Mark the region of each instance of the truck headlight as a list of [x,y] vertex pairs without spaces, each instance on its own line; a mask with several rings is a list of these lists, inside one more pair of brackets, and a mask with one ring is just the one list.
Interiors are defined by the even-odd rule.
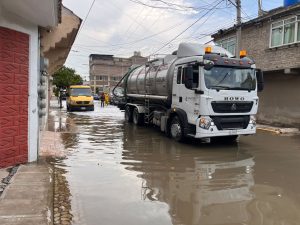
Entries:
[[210,127],[210,126],[214,125],[214,124],[211,118],[207,116],[201,116],[199,122],[199,127],[203,128],[204,129],[209,129]]
[[69,101],[72,103],[70,104],[76,104],[76,101],[74,100]]
[[253,114],[252,116],[251,114],[249,124],[253,124],[255,127],[256,123],[256,118]]

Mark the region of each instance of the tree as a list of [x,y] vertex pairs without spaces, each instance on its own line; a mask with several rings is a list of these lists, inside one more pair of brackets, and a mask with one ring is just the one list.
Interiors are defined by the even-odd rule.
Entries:
[[72,85],[79,85],[83,84],[83,80],[80,75],[76,74],[76,72],[74,69],[63,66],[63,67],[58,70],[58,71],[54,73],[53,78],[53,84],[58,88],[66,88]]

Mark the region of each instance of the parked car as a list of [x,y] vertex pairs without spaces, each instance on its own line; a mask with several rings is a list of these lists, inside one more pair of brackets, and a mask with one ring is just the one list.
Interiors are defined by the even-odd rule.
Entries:
[[98,94],[94,94],[93,97],[94,100],[100,100],[100,96]]

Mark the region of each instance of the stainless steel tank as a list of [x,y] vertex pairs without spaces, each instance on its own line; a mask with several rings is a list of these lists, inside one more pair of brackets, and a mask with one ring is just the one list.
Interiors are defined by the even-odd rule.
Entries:
[[168,58],[166,57],[163,59],[148,63],[135,69],[128,77],[127,82],[127,93],[126,91],[127,96],[134,98],[144,98],[166,100],[170,100],[172,95],[172,87],[174,72],[174,63],[176,55]]

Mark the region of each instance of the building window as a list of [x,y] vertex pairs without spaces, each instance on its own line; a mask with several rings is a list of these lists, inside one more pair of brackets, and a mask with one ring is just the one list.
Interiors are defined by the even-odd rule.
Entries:
[[283,22],[281,22],[283,21],[272,24],[272,31],[271,36],[272,34],[271,41],[271,47],[278,46],[282,44],[283,37],[282,33],[283,35]]
[[108,76],[107,76],[99,75],[101,76],[96,76],[97,80],[103,81],[107,81],[108,80]]
[[300,41],[300,16],[296,16],[298,17],[294,17],[280,21],[271,24],[271,36],[270,47],[276,47],[289,44],[295,43]]
[[232,37],[224,39],[223,39],[219,41],[216,42],[217,46],[219,46],[225,49],[231,53],[231,54],[235,55],[236,41],[236,37]]

